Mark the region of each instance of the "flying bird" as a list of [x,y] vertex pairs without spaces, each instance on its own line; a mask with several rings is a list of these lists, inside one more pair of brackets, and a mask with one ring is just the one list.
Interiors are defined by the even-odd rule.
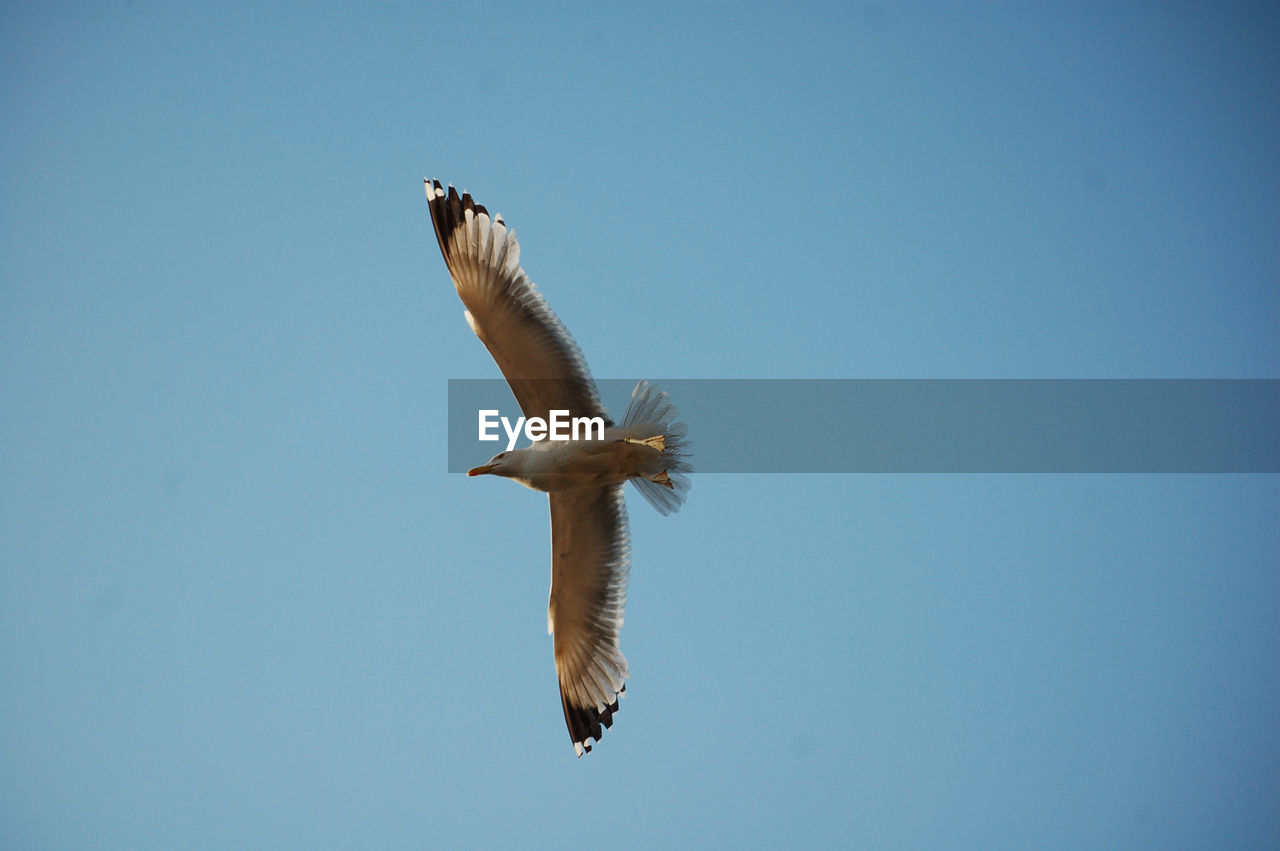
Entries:
[[519,264],[520,249],[513,230],[466,194],[427,178],[425,186],[436,237],[456,289],[464,305],[466,321],[497,362],[526,418],[549,420],[552,411],[568,411],[572,417],[600,417],[604,431],[594,439],[538,440],[526,448],[501,452],[467,475],[490,474],[509,478],[548,495],[551,519],[552,573],[548,621],[565,720],[577,755],[581,758],[612,724],[630,672],[619,646],[630,561],[630,545],[623,487],[628,480],[663,515],[679,510],[689,488],[690,465],[684,427],[667,395],[645,380],[637,384],[620,426],[609,418],[579,347]]

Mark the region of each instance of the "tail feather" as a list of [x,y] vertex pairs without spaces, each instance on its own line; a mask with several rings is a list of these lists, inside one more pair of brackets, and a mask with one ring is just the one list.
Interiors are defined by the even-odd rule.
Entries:
[[636,385],[621,426],[643,436],[632,441],[643,443],[661,452],[659,472],[650,478],[635,478],[631,480],[646,500],[665,516],[678,511],[685,499],[691,484],[688,476],[693,470],[690,460],[690,444],[686,437],[686,426],[676,420],[678,411],[666,393],[647,381],[641,381]]

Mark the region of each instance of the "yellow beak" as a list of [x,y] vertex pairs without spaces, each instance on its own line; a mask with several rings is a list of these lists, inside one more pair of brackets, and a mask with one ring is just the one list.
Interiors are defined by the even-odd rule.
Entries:
[[470,477],[491,473],[495,465],[487,464],[470,469],[467,474]]

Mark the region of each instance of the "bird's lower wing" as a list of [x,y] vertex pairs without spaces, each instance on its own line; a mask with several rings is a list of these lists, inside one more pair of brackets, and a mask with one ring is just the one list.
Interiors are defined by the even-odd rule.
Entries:
[[552,532],[552,583],[549,607],[549,628],[554,637],[554,654],[566,722],[578,756],[591,749],[588,739],[601,740],[603,729],[610,727],[628,676],[627,663],[617,644],[623,620],[630,556],[628,526],[622,485],[549,494]]

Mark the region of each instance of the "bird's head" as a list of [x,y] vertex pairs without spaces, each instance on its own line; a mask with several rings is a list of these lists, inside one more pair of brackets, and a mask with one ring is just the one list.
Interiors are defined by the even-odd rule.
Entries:
[[502,452],[492,457],[488,463],[468,470],[467,476],[476,476],[488,474],[505,477],[515,477],[520,470],[519,453],[512,451],[510,452]]

